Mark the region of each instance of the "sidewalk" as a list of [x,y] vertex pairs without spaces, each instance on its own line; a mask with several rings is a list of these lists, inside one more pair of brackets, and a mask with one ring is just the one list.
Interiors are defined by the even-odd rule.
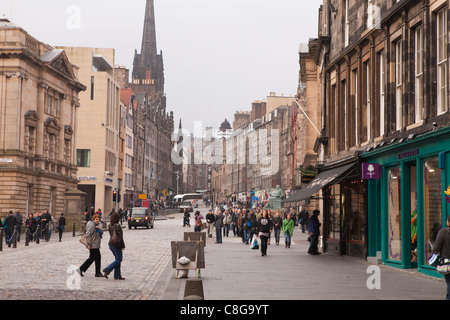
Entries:
[[[242,244],[241,238],[231,235],[223,238],[223,244],[215,244],[215,238],[208,239],[205,249],[206,269],[200,270],[205,300],[236,300],[240,301],[251,300],[345,300],[445,300],[446,285],[444,280],[421,275],[414,270],[401,270],[378,264],[381,273],[380,289],[368,290],[367,281],[373,272],[366,273],[370,264],[364,260],[350,257],[327,254],[312,256],[306,253],[309,245],[306,235],[296,227],[291,248],[285,248],[283,237],[277,247],[272,235],[272,242],[269,246],[267,256],[261,256],[260,250],[251,250],[249,245]],[[186,279],[176,279],[174,269],[169,265],[161,279],[169,281],[161,300],[183,300],[186,283]],[[195,278],[196,274],[192,269],[189,273],[189,278]]]

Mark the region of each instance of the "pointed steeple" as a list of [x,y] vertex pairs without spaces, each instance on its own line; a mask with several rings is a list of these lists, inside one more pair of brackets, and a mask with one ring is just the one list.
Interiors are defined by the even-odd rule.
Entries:
[[145,64],[144,67],[149,68],[153,68],[156,64],[157,51],[156,40],[156,30],[154,8],[154,0],[147,0],[145,13],[143,35],[142,39],[141,54],[142,60]]
[[144,90],[143,88],[137,89],[138,93],[143,91],[150,92],[153,97],[158,93],[164,93],[164,71],[162,53],[158,54],[157,51],[156,30],[154,4],[154,0],[147,0],[146,5],[143,32],[142,38],[141,53],[139,54],[135,51],[132,76],[133,80],[133,84],[145,85],[149,87]]

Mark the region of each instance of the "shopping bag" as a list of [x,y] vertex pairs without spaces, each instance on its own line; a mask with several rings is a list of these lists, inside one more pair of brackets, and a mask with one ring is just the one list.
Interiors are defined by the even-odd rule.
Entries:
[[259,242],[257,237],[255,236],[257,235],[253,235],[252,241],[251,244],[251,250],[252,248],[254,250],[259,249]]

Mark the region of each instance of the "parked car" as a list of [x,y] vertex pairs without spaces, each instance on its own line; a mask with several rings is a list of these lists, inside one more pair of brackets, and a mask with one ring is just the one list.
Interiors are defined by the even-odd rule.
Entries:
[[180,212],[184,212],[185,209],[187,209],[190,211],[188,212],[193,212],[194,210],[192,203],[189,201],[183,201],[179,207]]
[[135,229],[139,226],[140,227],[153,228],[154,226],[154,217],[151,213],[149,208],[145,207],[134,207],[136,208],[132,208],[130,213],[128,216],[128,226],[130,230],[133,226]]

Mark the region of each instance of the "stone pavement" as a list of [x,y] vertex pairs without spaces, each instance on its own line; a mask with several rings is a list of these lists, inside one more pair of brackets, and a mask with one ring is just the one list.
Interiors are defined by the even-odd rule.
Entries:
[[[306,253],[308,248],[307,236],[296,227],[291,248],[285,248],[283,237],[278,246],[274,244],[274,237],[268,248],[267,256],[261,256],[260,250],[251,250],[249,245],[244,245],[239,237],[223,237],[223,244],[215,244],[215,238],[208,239],[205,249],[206,268],[200,272],[205,300],[269,301],[298,300],[445,300],[446,285],[444,280],[422,275],[413,270],[401,270],[378,264],[380,272],[380,289],[368,289],[367,282],[372,273],[367,273],[370,264],[364,260],[327,254],[312,256]],[[162,299],[167,300],[183,300],[186,283],[186,279],[176,279],[172,270],[168,285]],[[196,278],[195,271],[190,271],[189,278]]]
[[[145,229],[141,228],[129,230],[124,223],[124,237],[126,248],[123,253],[122,275],[126,279],[122,281],[113,280],[112,274],[108,279],[94,277],[94,264],[89,268],[84,277],[78,277],[74,270],[86,260],[89,254],[88,250],[79,243],[79,232],[74,239],[71,232],[65,232],[62,242],[58,242],[57,234],[53,233],[50,241],[37,244],[33,242],[26,248],[23,236],[16,249],[4,246],[0,256],[0,300],[139,300],[156,299],[162,289],[158,283],[171,258],[170,241],[182,239],[184,231],[178,218],[177,219],[156,220],[154,229]],[[101,245],[102,269],[114,260],[111,252],[108,247],[109,233],[105,231]]]
[[[381,265],[380,289],[368,290],[366,281],[371,275],[366,272],[370,264],[363,260],[326,254],[311,256],[306,253],[308,244],[306,236],[296,227],[290,250],[285,248],[283,240],[276,247],[273,237],[266,256],[262,257],[259,250],[251,250],[249,245],[242,244],[241,239],[232,235],[223,238],[223,244],[215,244],[215,239],[208,239],[205,249],[206,269],[202,269],[201,276],[205,300],[239,301],[300,300],[444,300],[446,287],[444,280],[425,276],[410,270],[401,270]],[[79,237],[73,238],[71,232],[65,233],[62,242],[58,242],[57,235],[53,234],[50,242],[38,244],[32,243],[26,248],[22,239],[17,249],[4,247],[0,255],[0,300],[153,300],[166,301],[183,300],[186,279],[175,279],[175,271],[171,266],[171,241],[182,240],[184,232],[193,228],[182,228],[182,215],[177,213],[164,220],[156,220],[154,229],[124,229],[126,247],[122,267],[122,274],[127,280],[121,281],[94,277],[93,265],[80,280],[78,290],[74,268],[82,264],[88,256],[88,252],[78,241]],[[102,269],[114,260],[107,245],[108,233],[102,242]],[[188,277],[195,278],[197,274],[191,270]],[[202,208],[202,215],[207,211]]]

